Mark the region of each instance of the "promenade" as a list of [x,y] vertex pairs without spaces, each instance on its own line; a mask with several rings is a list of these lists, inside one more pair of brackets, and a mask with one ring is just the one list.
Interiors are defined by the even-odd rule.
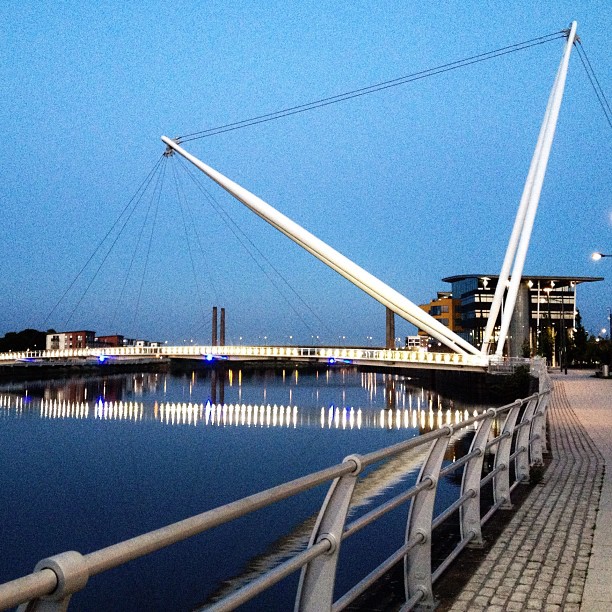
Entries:
[[453,602],[442,602],[440,609],[458,612],[485,610],[489,612],[527,610],[600,612],[612,610],[612,381],[593,377],[593,371],[568,371],[567,375],[557,372],[552,373],[554,388],[548,414],[551,460],[542,480],[534,487],[486,555],[473,575]]

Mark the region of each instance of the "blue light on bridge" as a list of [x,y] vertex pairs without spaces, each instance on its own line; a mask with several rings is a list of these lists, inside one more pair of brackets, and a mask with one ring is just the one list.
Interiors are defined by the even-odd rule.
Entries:
[[228,360],[228,356],[224,355],[220,355],[208,353],[204,357],[206,361],[211,362],[215,360]]
[[107,355],[101,354],[98,356],[98,360],[100,363],[104,363],[107,359],[109,357],[105,356]]
[[352,364],[352,360],[348,359],[337,359],[333,357],[329,357],[328,359],[328,363],[329,365],[333,365],[337,363],[346,364]]

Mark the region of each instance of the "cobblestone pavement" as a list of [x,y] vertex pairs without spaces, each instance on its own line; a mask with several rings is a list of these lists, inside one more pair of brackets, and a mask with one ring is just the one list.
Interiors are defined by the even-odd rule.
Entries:
[[[526,610],[599,612],[612,610],[612,557],[608,556],[612,525],[608,525],[610,504],[604,514],[605,522],[601,525],[598,510],[604,478],[604,456],[589,433],[602,425],[608,430],[612,421],[612,410],[601,410],[610,406],[612,394],[612,381],[599,380],[581,373],[570,377],[555,376],[553,392],[548,414],[551,462],[542,479],[515,514],[463,590],[449,609],[456,612],[485,610],[489,612]],[[590,406],[596,406],[599,417],[586,421],[589,432],[573,408],[574,403],[588,415]],[[598,564],[593,565],[591,557],[595,537],[600,551]],[[587,584],[587,572],[595,576],[592,589]],[[608,496],[608,480],[604,490]]]

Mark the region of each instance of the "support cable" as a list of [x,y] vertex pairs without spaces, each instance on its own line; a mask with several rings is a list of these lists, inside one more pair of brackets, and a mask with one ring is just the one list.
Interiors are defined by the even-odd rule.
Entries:
[[131,273],[145,228],[150,214],[151,208],[155,199],[155,195],[159,189],[160,179],[163,183],[163,175],[165,172],[165,163],[160,173],[157,174],[157,179],[156,184],[153,189],[153,193],[147,209],[144,221],[139,234],[138,239],[133,250],[129,266],[126,272],[121,290],[115,304],[115,308],[110,327],[113,328],[115,323],[121,302],[123,298],[129,277]]
[[178,137],[182,143],[244,128],[341,102],[373,93],[460,68],[550,42],[565,36],[567,32],[564,30],[518,43],[444,64],[397,78],[336,95],[243,120],[210,128]]
[[[152,201],[155,200],[155,206],[152,225],[146,254],[144,267],[135,309],[133,321],[133,326],[136,323],[144,282],[146,275],[156,223],[164,180],[165,176],[166,164],[164,164],[152,197]],[[157,197],[154,196],[157,191]],[[147,212],[147,219],[148,217],[148,210]]]
[[118,233],[108,249],[90,281],[67,319],[65,325],[67,326],[72,317],[85,297],[103,266],[110,255],[135,211],[144,193],[143,193],[134,206],[125,220]]
[[581,44],[575,44],[575,46],[583,66],[597,98],[601,106],[609,126],[612,128],[612,110],[599,81],[587,56],[582,43],[578,41]]
[[[145,193],[163,158],[162,154],[149,173],[142,182],[105,235],[95,248],[93,252],[64,292],[53,307],[43,322],[43,326],[46,324],[57,308],[67,295],[90,263],[117,226],[123,216],[134,202],[136,207]],[[128,220],[134,210],[129,213]]]
[[176,164],[172,166],[174,182],[182,218],[183,226],[187,243],[190,260],[198,297],[202,318],[203,321],[206,317],[202,299],[202,293],[197,275],[189,236],[187,223],[185,217],[183,203],[185,199],[184,193],[181,189],[179,183],[176,168]]
[[178,158],[181,166],[197,187],[203,194],[225,224],[262,272],[268,279],[308,330],[313,335],[315,331],[285,294],[277,282],[254,255],[252,251],[256,251],[259,255],[278,276],[304,306],[319,322],[330,334],[331,330],[312,308],[299,294],[288,281],[249,237],[223,208],[206,188],[202,184],[198,177],[195,176],[192,170],[182,158]]
[[219,293],[217,290],[217,286],[213,275],[211,267],[209,264],[205,249],[204,249],[198,228],[199,224],[196,224],[192,208],[189,204],[189,200],[185,197],[186,206],[190,222],[196,237],[197,243],[202,260],[205,264],[204,268],[216,303],[220,303]]

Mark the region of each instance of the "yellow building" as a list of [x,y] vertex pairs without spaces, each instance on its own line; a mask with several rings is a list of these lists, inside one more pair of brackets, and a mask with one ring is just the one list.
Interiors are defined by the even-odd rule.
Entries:
[[[428,304],[421,304],[419,307],[454,332],[459,333],[463,331],[461,323],[460,300],[453,298],[451,292],[437,292],[437,297]],[[419,331],[419,336],[427,336],[427,332]]]

